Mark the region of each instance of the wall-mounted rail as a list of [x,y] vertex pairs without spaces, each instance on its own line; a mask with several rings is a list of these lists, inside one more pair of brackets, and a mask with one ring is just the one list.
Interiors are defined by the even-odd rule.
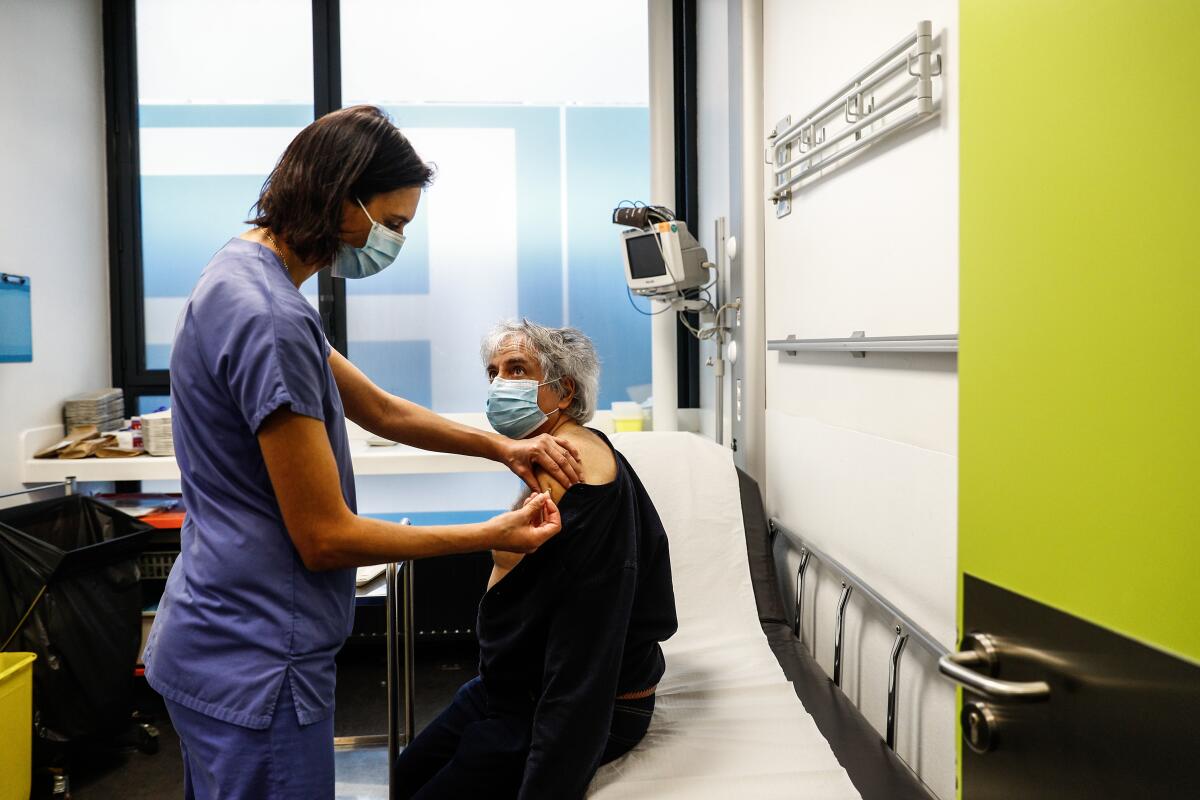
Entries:
[[[939,112],[933,93],[933,79],[942,75],[942,58],[933,52],[932,23],[928,20],[917,22],[916,29],[866,66],[814,108],[794,121],[790,115],[781,120],[767,139],[767,163],[774,165],[774,181],[768,199],[775,204],[777,218],[790,214],[792,192],[800,188],[807,178],[892,134]],[[902,73],[910,78],[904,89],[876,107],[874,92]],[[838,131],[827,134],[827,124],[840,117],[844,124]],[[852,137],[852,143],[844,147],[837,146]],[[896,117],[896,111],[908,110]]]
[[[774,518],[768,523],[773,534],[781,533],[800,549],[800,565],[797,573],[796,622],[794,629],[798,638],[802,630],[802,609],[804,579],[807,568],[814,558],[841,577],[841,590],[838,600],[834,628],[834,683],[840,687],[843,661],[845,610],[852,593],[858,592],[887,617],[895,627],[896,636],[890,655],[888,680],[886,742],[894,751],[896,743],[900,660],[909,638],[939,660],[952,654],[950,650],[837,560],[815,547]],[[810,643],[809,650],[816,652]]]
[[958,349],[958,334],[876,337],[866,337],[863,331],[856,331],[851,337],[810,339],[800,339],[790,336],[785,339],[768,341],[768,350],[781,351],[793,355],[802,351],[837,352],[849,352],[860,358],[867,352],[926,353],[956,353]]

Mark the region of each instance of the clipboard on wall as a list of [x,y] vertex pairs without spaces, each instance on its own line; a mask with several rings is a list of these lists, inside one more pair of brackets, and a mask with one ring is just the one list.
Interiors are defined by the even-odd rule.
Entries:
[[32,362],[32,321],[30,295],[30,277],[0,272],[0,363],[25,362]]

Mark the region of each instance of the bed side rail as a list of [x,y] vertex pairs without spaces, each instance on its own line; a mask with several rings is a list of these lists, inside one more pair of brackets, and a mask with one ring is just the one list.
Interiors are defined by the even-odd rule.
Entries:
[[[768,522],[772,536],[782,533],[799,548],[800,558],[796,579],[794,636],[803,643],[802,619],[805,575],[810,560],[814,558],[841,576],[841,592],[836,608],[834,631],[834,648],[833,681],[840,689],[844,649],[844,633],[845,613],[850,597],[856,591],[886,617],[890,617],[895,629],[895,637],[890,655],[888,674],[886,729],[885,740],[889,748],[895,752],[898,708],[899,674],[903,653],[910,639],[939,661],[951,655],[950,650],[845,566],[772,517]],[[806,645],[811,652],[815,652],[811,645]]]

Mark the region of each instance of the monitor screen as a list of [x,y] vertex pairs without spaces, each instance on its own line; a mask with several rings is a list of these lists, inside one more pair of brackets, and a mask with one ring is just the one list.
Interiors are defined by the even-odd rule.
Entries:
[[655,233],[627,238],[626,243],[630,273],[632,279],[643,279],[663,276],[668,272]]

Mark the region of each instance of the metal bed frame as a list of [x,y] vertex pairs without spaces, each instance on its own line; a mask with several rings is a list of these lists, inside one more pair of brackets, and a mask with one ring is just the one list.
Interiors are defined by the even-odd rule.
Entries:
[[822,551],[772,517],[768,523],[772,534],[781,533],[800,548],[800,561],[796,575],[794,635],[803,643],[802,619],[806,569],[813,557],[841,575],[841,591],[836,608],[834,631],[834,658],[832,679],[835,685],[841,687],[844,646],[845,611],[853,591],[858,590],[874,606],[892,619],[895,629],[895,636],[889,660],[886,727],[885,741],[890,749],[895,750],[898,712],[899,672],[903,653],[910,638],[917,644],[939,660],[951,653],[939,641],[837,560]]
[[[394,767],[402,746],[409,744],[415,735],[414,623],[413,618],[413,561],[387,563],[385,567],[386,592],[383,600],[385,608],[387,733],[335,737],[334,746],[343,749],[382,746],[387,747],[389,797],[396,798],[398,788],[394,779]],[[400,524],[411,524],[408,519],[403,519]],[[400,686],[396,680],[397,674],[401,676]]]
[[836,559],[821,550],[774,518],[767,521],[772,536],[780,533],[800,548],[800,560],[796,575],[794,636],[803,644],[802,616],[806,570],[813,556],[841,576],[841,590],[836,607],[834,637],[833,683],[840,688],[843,664],[845,612],[852,595],[856,589],[877,609],[893,621],[895,636],[889,659],[885,743],[895,752],[898,711],[899,675],[902,656],[910,639],[936,659],[939,674],[966,689],[990,700],[1005,702],[1038,702],[1046,699],[1050,691],[1049,685],[1042,681],[1022,682],[997,679],[991,676],[996,656],[994,646],[985,635],[969,633],[963,637],[963,650],[957,651],[948,648]]

